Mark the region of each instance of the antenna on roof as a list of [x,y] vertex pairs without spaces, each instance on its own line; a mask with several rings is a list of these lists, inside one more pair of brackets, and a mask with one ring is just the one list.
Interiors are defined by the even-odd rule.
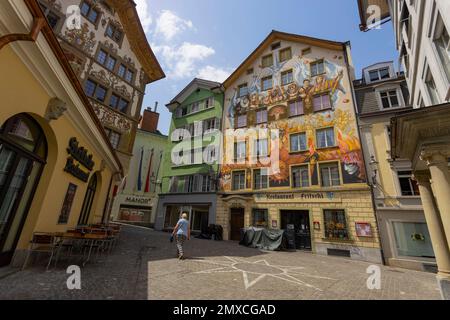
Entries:
[[158,101],[155,102],[154,112],[156,113],[157,111],[158,105]]

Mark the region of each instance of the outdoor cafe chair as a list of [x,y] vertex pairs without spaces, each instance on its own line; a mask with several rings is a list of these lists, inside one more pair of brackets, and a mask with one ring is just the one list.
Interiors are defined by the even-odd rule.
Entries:
[[32,253],[38,253],[38,255],[41,253],[48,253],[50,256],[46,269],[48,270],[52,260],[55,255],[57,248],[57,238],[53,234],[38,232],[34,232],[28,248],[27,253],[22,269],[23,271],[26,267],[29,259]]
[[85,234],[95,235],[100,237],[102,238],[96,239],[87,239],[83,245],[83,251],[89,250],[89,257],[93,250],[94,251],[95,251],[97,259],[99,258],[101,252],[106,252],[108,251],[104,248],[107,248],[108,237],[107,230],[104,230],[96,228],[84,228]]

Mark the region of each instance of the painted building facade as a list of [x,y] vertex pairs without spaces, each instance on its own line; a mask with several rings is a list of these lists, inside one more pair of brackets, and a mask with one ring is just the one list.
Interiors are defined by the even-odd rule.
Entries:
[[121,164],[84,92],[62,50],[50,26],[46,21],[36,1],[32,0],[0,1],[0,94],[2,98],[0,114],[0,267],[9,264],[20,266],[24,261],[26,250],[35,232],[64,232],[80,224],[101,223],[105,218],[110,180],[123,175]]
[[357,101],[360,130],[368,175],[373,188],[382,246],[386,264],[396,266],[425,271],[433,271],[436,267],[433,249],[430,236],[423,211],[418,185],[413,176],[411,160],[405,159],[392,159],[390,139],[391,135],[391,120],[397,113],[411,108],[406,104],[409,99],[409,93],[404,74],[395,72],[394,62],[383,62],[362,69],[362,78],[354,81],[355,96]]
[[[217,208],[217,223],[223,226],[225,239],[239,240],[241,228],[252,226],[280,229],[295,228],[297,248],[309,250],[320,254],[341,255],[363,260],[380,262],[381,258],[378,231],[359,138],[351,84],[353,72],[349,44],[329,41],[273,31],[224,83],[225,93],[223,131],[240,129],[241,131],[267,129],[266,135],[232,137],[224,136],[224,160],[221,166],[220,191]],[[269,164],[261,160],[261,156],[272,157]]]
[[155,221],[158,198],[158,193],[161,192],[161,179],[163,172],[164,165],[163,160],[164,153],[168,148],[168,137],[160,133],[158,129],[159,113],[148,108],[144,111],[140,125],[137,131],[132,158],[128,174],[122,182],[115,197],[111,213],[112,219],[116,221],[135,224],[149,227],[153,226]]
[[199,79],[195,79],[186,86],[167,106],[172,115],[168,147],[164,157],[164,167],[162,179],[162,191],[159,198],[155,228],[159,230],[171,230],[176,224],[182,211],[190,212],[191,229],[196,232],[200,232],[210,224],[215,224],[217,207],[216,196],[219,169],[218,160],[220,155],[222,138],[220,131],[223,107],[223,91],[220,83]]
[[[146,85],[165,76],[148,43],[137,13],[134,2],[129,0],[104,0],[100,1],[84,0],[38,0],[40,5],[55,33],[78,79],[81,83],[92,105],[121,161],[126,172],[129,167],[136,133],[139,122]],[[69,28],[66,22],[66,14],[72,18],[77,16],[81,17],[80,28]],[[69,9],[72,5],[76,9]]]

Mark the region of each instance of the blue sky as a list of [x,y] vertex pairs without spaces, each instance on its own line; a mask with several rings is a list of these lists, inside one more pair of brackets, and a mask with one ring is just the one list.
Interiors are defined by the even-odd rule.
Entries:
[[365,66],[382,61],[397,60],[392,25],[388,23],[384,25],[381,30],[375,30],[365,33],[359,31],[359,18],[356,0],[279,0],[273,1],[261,0],[135,0],[149,41],[167,76],[166,78],[147,86],[143,107],[154,106],[155,101],[159,102],[160,121],[159,128],[162,133],[168,134],[171,115],[164,106],[195,77],[201,77],[222,82],[259,44],[273,29],[286,32],[339,41],[351,41],[353,58],[357,77],[361,77],[361,69]]

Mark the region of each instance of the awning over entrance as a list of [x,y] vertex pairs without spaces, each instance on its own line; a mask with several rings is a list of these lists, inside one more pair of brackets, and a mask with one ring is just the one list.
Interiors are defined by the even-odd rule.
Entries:
[[421,154],[425,149],[436,148],[445,156],[450,157],[450,104],[443,104],[424,108],[408,110],[397,114],[391,121],[391,153],[393,159],[411,159],[414,170],[423,170],[428,168]]

